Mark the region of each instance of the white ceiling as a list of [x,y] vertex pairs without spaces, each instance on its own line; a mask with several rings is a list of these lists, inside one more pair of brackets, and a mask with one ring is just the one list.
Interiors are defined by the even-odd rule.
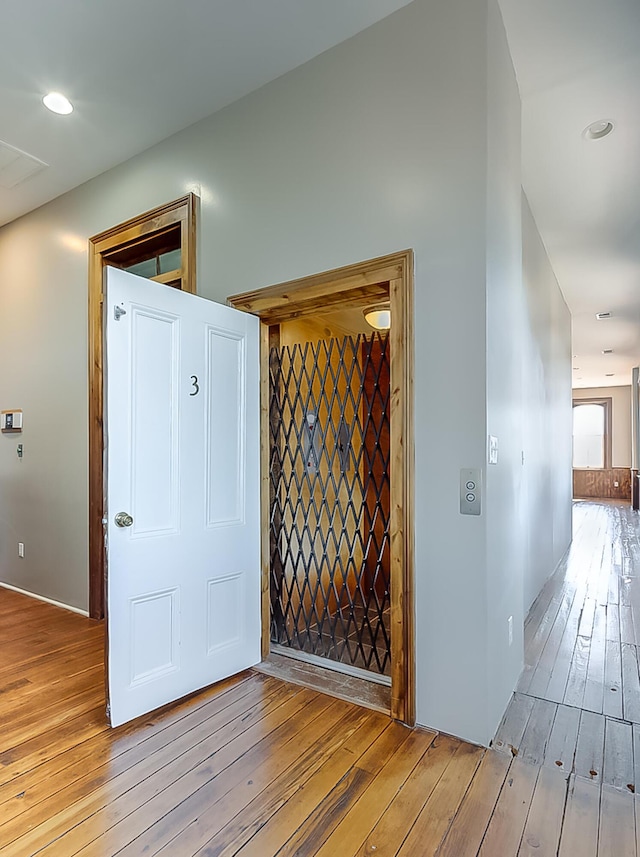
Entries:
[[[2,27],[5,37],[0,57],[0,139],[46,162],[50,166],[9,191],[0,187],[0,225],[12,220],[228,104],[408,4],[409,0],[193,0],[179,4],[172,0],[27,0],[3,4]],[[573,315],[575,386],[629,384],[631,367],[640,363],[640,0],[500,0],[523,101],[523,183],[559,282]],[[77,108],[71,116],[56,116],[42,107],[41,96],[52,89],[64,92]],[[588,124],[604,118],[614,121],[615,131],[604,140],[588,142],[580,135]],[[613,319],[596,323],[595,312],[611,310]],[[601,355],[605,348],[614,348],[614,355]]]
[[[173,0],[24,0],[2,3],[2,49],[0,53],[0,140],[47,163],[49,167],[9,191],[0,187],[0,226],[116,165],[314,57],[407,4],[410,0]],[[70,117],[51,114],[41,103],[42,96],[51,90],[63,92],[76,107]]]
[[[500,0],[523,103],[523,184],[560,285],[573,316],[574,387],[584,387],[630,384],[632,367],[640,363],[640,0]],[[589,124],[602,119],[612,120],[615,129],[610,136],[597,141],[586,141],[581,134]],[[612,311],[611,320],[595,321],[596,312]],[[615,349],[612,355],[601,354],[607,348]]]

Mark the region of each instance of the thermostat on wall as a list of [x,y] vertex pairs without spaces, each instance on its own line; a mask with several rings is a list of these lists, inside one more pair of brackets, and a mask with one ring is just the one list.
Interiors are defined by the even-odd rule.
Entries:
[[19,409],[15,409],[11,410],[5,410],[0,412],[0,430],[3,432],[18,432],[22,431],[23,419],[23,412]]

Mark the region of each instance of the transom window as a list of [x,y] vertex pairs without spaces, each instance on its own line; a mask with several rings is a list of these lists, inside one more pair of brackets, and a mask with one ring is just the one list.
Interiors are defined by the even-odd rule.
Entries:
[[603,469],[611,467],[611,399],[585,399],[573,401],[573,467],[577,469]]

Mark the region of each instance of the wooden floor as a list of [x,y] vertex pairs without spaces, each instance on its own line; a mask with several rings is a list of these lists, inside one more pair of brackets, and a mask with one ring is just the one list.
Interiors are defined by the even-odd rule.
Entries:
[[444,735],[402,728],[383,715],[261,673],[247,672],[171,708],[114,731],[105,726],[101,625],[0,588],[0,857],[96,855],[247,856],[397,857],[522,857],[526,855],[578,857],[640,857],[640,807],[634,786],[640,765],[640,689],[636,643],[640,644],[640,549],[638,516],[615,504],[580,503],[576,508],[576,536],[570,556],[537,600],[526,628],[527,668],[490,751]]
[[[569,555],[537,599],[525,625],[525,670],[492,746],[515,757],[511,769],[512,787],[531,809],[514,823],[514,837],[524,833],[522,841],[541,838],[533,822],[543,820],[544,835],[550,851],[532,847],[522,853],[553,853],[560,841],[559,857],[633,857],[640,854],[640,797],[635,797],[636,781],[640,790],[640,686],[637,645],[640,641],[640,518],[626,503],[583,501],[574,503],[574,540]],[[496,810],[509,802],[503,790]]]

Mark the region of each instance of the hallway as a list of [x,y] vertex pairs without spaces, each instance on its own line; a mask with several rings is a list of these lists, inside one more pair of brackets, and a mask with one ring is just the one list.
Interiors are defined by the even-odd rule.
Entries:
[[[582,501],[574,503],[574,541],[566,560],[549,581],[533,606],[525,628],[525,670],[492,746],[515,757],[510,770],[510,789],[503,788],[485,840],[486,854],[515,854],[522,835],[521,854],[554,854],[560,841],[559,857],[632,857],[640,847],[640,798],[634,796],[636,783],[640,783],[640,689],[637,645],[640,641],[640,545],[637,516],[627,504],[610,501]],[[508,815],[508,824],[497,834],[503,812]]]
[[636,515],[622,504],[583,502],[575,504],[575,540],[569,556],[539,596],[526,626],[527,667],[490,751],[426,729],[408,730],[378,713],[250,671],[119,729],[109,730],[104,720],[102,625],[0,588],[0,857],[55,857],[160,854],[176,857],[195,855],[375,857],[640,857],[639,799],[634,793],[640,762],[640,691],[635,630],[640,614],[640,552]]

